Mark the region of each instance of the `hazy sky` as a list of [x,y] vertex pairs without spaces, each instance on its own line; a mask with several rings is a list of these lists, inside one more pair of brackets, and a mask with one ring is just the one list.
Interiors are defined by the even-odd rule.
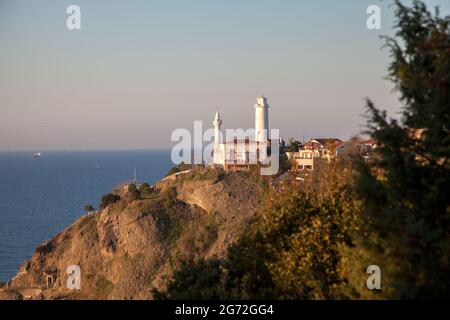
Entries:
[[[224,128],[248,128],[254,126],[254,99],[263,92],[270,102],[270,127],[280,129],[282,137],[335,137],[346,138],[362,130],[364,106],[363,98],[369,96],[380,106],[394,114],[398,107],[391,84],[383,79],[389,61],[388,52],[380,49],[383,43],[378,37],[383,34],[392,34],[393,8],[388,8],[392,1],[362,0],[266,1],[262,0],[232,1],[197,0],[187,1],[86,1],[82,0],[54,1],[0,0],[0,150],[156,148],[171,147],[170,134],[176,128],[192,129],[194,120],[204,120],[204,127],[210,127],[216,108],[220,108]],[[382,30],[372,32],[366,28],[366,9],[372,3],[382,7]],[[66,28],[66,9],[71,3],[81,6],[81,31],[71,31]],[[450,14],[450,2],[445,0],[427,1],[430,6],[442,4],[441,13]]]

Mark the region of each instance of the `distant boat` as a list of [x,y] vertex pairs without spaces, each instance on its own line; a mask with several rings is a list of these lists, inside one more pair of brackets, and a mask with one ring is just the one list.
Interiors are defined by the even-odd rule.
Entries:
[[36,152],[32,155],[36,158],[38,158],[42,156],[42,153],[40,152]]

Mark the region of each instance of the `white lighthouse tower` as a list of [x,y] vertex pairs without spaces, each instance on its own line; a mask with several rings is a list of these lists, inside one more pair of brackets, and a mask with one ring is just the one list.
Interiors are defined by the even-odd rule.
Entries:
[[261,93],[261,96],[257,98],[257,102],[254,106],[255,110],[255,141],[261,143],[266,141],[269,137],[268,130],[269,132],[269,122],[268,111],[269,105],[266,98]]

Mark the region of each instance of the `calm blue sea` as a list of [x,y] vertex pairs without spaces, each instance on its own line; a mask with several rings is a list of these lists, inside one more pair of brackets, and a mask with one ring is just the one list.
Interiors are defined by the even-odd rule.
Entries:
[[137,167],[137,177],[139,181],[153,183],[162,178],[171,166],[170,150],[152,150],[148,151],[54,151],[44,152],[42,157],[34,158],[32,152],[0,152],[0,281],[6,281],[17,273],[19,264],[32,255],[37,245],[53,236],[72,223],[79,217],[84,214],[83,208],[85,204],[91,204],[97,208],[102,195],[109,192],[117,185],[133,176],[133,168]]

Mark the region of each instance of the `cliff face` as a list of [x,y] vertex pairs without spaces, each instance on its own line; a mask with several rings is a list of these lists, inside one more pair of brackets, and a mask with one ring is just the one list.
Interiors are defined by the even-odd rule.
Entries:
[[[158,184],[160,190],[147,199],[131,201],[122,200],[94,214],[81,217],[73,225],[38,247],[30,260],[22,264],[19,273],[8,283],[8,288],[0,292],[0,298],[65,299],[152,299],[152,288],[163,288],[174,269],[184,260],[193,260],[213,256],[222,257],[228,248],[240,235],[254,214],[259,202],[259,184],[243,173],[235,173],[212,178],[200,175],[185,178],[167,179]],[[79,266],[81,273],[81,290],[71,290],[67,288],[67,268],[71,265]]]

